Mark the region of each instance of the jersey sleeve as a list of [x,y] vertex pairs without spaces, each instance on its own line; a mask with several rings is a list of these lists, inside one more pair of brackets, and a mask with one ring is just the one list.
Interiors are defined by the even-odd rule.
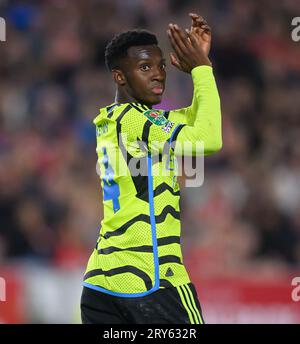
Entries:
[[163,127],[153,126],[148,140],[152,150],[157,150],[161,152],[164,147],[166,142],[170,144],[177,155],[210,155],[220,150],[222,146],[221,121],[221,115],[220,100],[213,72],[212,67],[208,66],[198,66],[191,71],[194,87],[194,92],[192,105],[187,108],[169,111],[168,121]]
[[195,125],[194,124],[196,112],[192,110],[196,107],[197,98],[194,90],[193,98],[192,100],[192,104],[189,106],[184,108],[171,110],[167,112],[168,114],[168,119],[172,122],[176,123],[177,124],[185,124],[191,126]]

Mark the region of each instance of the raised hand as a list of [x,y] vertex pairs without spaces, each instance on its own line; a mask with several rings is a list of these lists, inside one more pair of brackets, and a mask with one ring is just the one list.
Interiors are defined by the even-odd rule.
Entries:
[[178,25],[174,24],[169,24],[169,29],[167,32],[172,46],[174,50],[174,52],[170,54],[171,63],[180,70],[185,72],[190,73],[192,69],[196,67],[196,66],[207,65],[211,66],[211,63],[208,57],[207,48],[208,41],[204,35],[208,35],[203,31],[207,30],[206,26],[202,28],[197,26],[197,33],[193,30],[186,30],[186,35],[183,31]]
[[195,13],[189,13],[190,18],[191,16],[192,21],[190,31],[194,32],[197,36],[203,40],[203,48],[207,54],[207,56],[209,55],[211,44],[211,29],[208,25],[204,18],[199,15]]

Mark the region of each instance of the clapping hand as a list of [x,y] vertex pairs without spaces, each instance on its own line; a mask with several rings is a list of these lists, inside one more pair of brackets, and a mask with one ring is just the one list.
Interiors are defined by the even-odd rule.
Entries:
[[185,32],[176,24],[169,24],[169,29],[167,32],[174,52],[170,54],[171,63],[180,70],[189,73],[197,66],[204,65],[212,66],[208,56],[211,44],[211,30],[204,19],[198,15],[191,13],[192,23],[190,30],[186,29]]

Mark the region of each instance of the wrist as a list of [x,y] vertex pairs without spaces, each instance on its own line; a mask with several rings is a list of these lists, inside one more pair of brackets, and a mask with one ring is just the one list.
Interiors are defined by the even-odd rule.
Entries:
[[191,71],[191,75],[194,81],[198,79],[198,77],[204,78],[205,77],[208,75],[211,75],[213,73],[213,69],[212,66],[206,65],[195,66]]
[[212,66],[212,64],[209,58],[208,57],[202,60],[197,63],[197,66],[194,67],[200,66],[204,66],[202,65],[207,66]]
[[212,67],[212,64],[210,60],[208,59],[205,60],[197,62],[194,66],[192,66],[189,72],[190,74],[195,68],[204,66],[209,67],[213,68]]

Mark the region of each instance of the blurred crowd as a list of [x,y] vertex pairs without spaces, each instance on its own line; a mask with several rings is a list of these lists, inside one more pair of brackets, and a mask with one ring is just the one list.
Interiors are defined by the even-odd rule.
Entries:
[[[183,27],[190,27],[189,12],[199,13],[206,18],[213,31],[213,44],[211,56],[221,96],[223,120],[223,147],[221,152],[205,159],[205,180],[200,188],[185,188],[183,179],[181,211],[184,254],[187,263],[202,275],[229,275],[254,273],[273,274],[299,269],[300,263],[300,43],[293,42],[291,36],[291,19],[300,15],[300,3],[293,0],[274,1],[270,0],[214,0],[208,1],[150,0],[68,0],[10,1],[0,0],[0,14],[7,22],[7,41],[0,44],[0,264],[23,261],[73,268],[85,265],[97,238],[102,212],[100,183],[96,172],[95,131],[92,121],[100,108],[114,101],[114,85],[104,65],[104,47],[116,32],[138,27],[149,29],[157,35],[161,46],[167,56],[171,50],[166,33],[168,23],[177,23]],[[169,64],[167,89],[162,107],[175,108],[189,106],[193,89],[190,77],[181,73]]]

